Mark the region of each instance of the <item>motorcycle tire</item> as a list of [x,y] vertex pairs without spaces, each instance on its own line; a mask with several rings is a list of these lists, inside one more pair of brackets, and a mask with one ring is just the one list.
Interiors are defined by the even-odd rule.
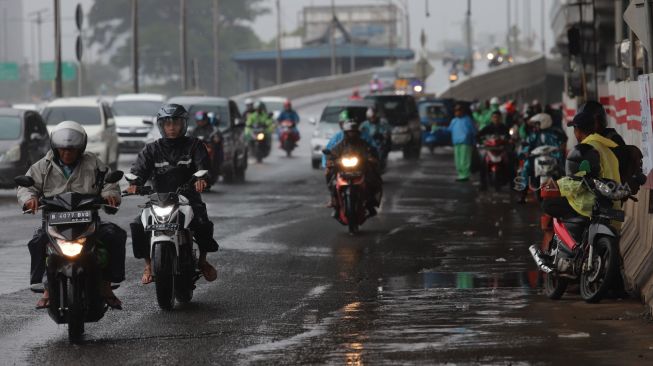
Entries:
[[152,261],[155,276],[154,278],[157,301],[160,308],[164,310],[172,310],[175,302],[175,285],[174,264],[176,253],[175,254],[174,244],[166,242],[155,245]]
[[500,178],[500,174],[496,171],[492,171],[491,173],[490,171],[490,181],[492,182],[495,192],[499,192],[500,191],[502,186]]
[[619,254],[616,239],[606,236],[601,236],[596,239],[594,246],[594,258],[592,258],[593,269],[591,272],[583,271],[580,276],[580,293],[582,298],[588,303],[597,303],[601,301],[612,287],[618,277],[620,269],[619,264]]
[[81,342],[84,331],[84,305],[83,286],[78,279],[66,279],[65,288],[67,308],[68,306],[67,314],[68,332],[69,342],[75,344]]
[[192,300],[193,296],[193,290],[194,284],[193,275],[189,273],[185,273],[175,277],[175,283],[179,285],[175,289],[175,296],[176,300],[180,303],[188,303]]
[[345,212],[347,219],[348,226],[348,230],[349,234],[353,235],[357,233],[359,229],[358,220],[356,213],[356,200],[352,196],[351,191],[348,191],[345,197]]
[[294,142],[289,139],[286,139],[283,144],[283,149],[285,150],[286,154],[287,157],[291,157],[292,153],[292,151],[294,148]]

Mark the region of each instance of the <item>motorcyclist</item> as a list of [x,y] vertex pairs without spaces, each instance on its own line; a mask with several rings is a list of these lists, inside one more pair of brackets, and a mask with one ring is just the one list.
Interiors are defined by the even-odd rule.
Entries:
[[372,137],[371,138],[379,154],[380,159],[385,160],[389,153],[391,141],[391,127],[387,120],[379,115],[376,106],[372,106],[367,109],[366,114],[367,120],[363,122],[360,126],[361,135]]
[[210,124],[207,112],[203,111],[197,111],[194,116],[196,126],[195,127],[192,132],[192,136],[200,139],[204,141],[208,141],[209,139],[215,131],[214,127]]
[[[118,184],[106,184],[100,191],[96,181],[104,172],[109,173],[109,168],[95,154],[85,151],[87,143],[87,135],[82,125],[72,121],[64,121],[55,126],[50,135],[51,150],[41,159],[31,166],[26,174],[34,179],[35,184],[31,187],[19,187],[17,191],[18,200],[23,209],[35,214],[39,209],[39,196],[48,197],[67,192],[75,192],[83,194],[100,194],[109,206],[118,207],[121,202]],[[108,266],[103,269],[103,283],[101,291],[106,302],[111,308],[121,309],[121,302],[114,294],[111,288],[111,282],[118,283],[124,280],[126,232],[115,224],[102,221],[99,226],[96,236],[100,246],[108,252],[109,259]],[[38,228],[28,244],[31,257],[31,284],[37,284],[42,282],[46,264],[46,247],[49,239],[43,228]],[[42,298],[37,303],[37,308],[47,308],[49,304],[49,293],[46,285]]]
[[[154,142],[147,144],[139,154],[130,171],[139,178],[135,181],[130,182],[127,192],[133,194],[137,193],[139,187],[151,178],[154,190],[159,193],[174,192],[192,178],[193,174],[200,170],[209,170],[209,158],[205,146],[197,139],[193,137],[186,137],[188,114],[184,107],[177,104],[167,104],[162,106],[157,115],[157,126],[161,133],[162,138]],[[195,182],[194,186],[183,193],[190,202],[194,215],[190,225],[194,237],[199,247],[198,267],[207,281],[214,281],[217,277],[216,269],[207,261],[207,253],[217,251],[219,247],[213,236],[214,229],[213,224],[208,217],[205,204],[202,200],[200,194],[208,188],[208,179],[200,179]],[[142,284],[152,283],[152,274],[149,244],[139,217],[130,224],[135,257],[145,259],[145,266],[142,278]]]
[[[504,151],[506,152],[508,159],[504,163],[505,170],[508,174],[508,178],[511,179],[514,177],[514,170],[513,165],[514,159],[512,146],[509,142],[511,141],[509,127],[504,124],[502,120],[502,114],[498,111],[493,111],[491,118],[491,124],[482,129],[477,136],[477,140],[481,145],[481,157],[485,156],[485,151],[483,149],[483,144],[488,137],[495,136],[505,141]],[[485,159],[481,158],[482,167],[480,170],[480,177],[481,184],[480,189],[483,190],[487,189],[488,175],[488,171]]]
[[[343,140],[345,136],[344,129],[344,123],[351,120],[347,111],[348,110],[343,110],[339,115],[339,121],[340,131],[336,132],[331,138],[324,149],[330,150],[338,144]],[[366,132],[368,131],[360,130],[360,138],[367,143],[370,147],[375,148],[375,143],[370,135]],[[322,167],[327,168],[327,157],[323,154],[322,161]]]
[[369,86],[371,93],[375,93],[383,91],[384,87],[383,88],[383,83],[379,78],[377,74],[374,74],[370,82]]
[[246,138],[250,140],[252,139],[252,131],[254,127],[258,126],[264,128],[266,133],[269,137],[274,131],[275,126],[269,113],[268,113],[264,103],[258,100],[254,105],[254,111],[248,115],[246,122],[245,133]]
[[[566,176],[557,181],[562,197],[552,198],[542,201],[542,207],[545,212],[553,217],[564,218],[580,215],[590,217],[592,211],[593,197],[583,186],[581,181],[572,178],[588,174],[592,177],[607,179],[620,183],[619,166],[617,158],[611,149],[617,146],[615,142],[596,133],[594,115],[587,112],[581,112],[576,115],[568,125],[574,127],[574,135],[580,143],[568,154],[566,164]],[[619,206],[619,202],[615,202],[615,206]]]
[[510,134],[508,126],[505,125],[502,120],[502,114],[498,111],[494,111],[491,116],[491,123],[487,126],[480,130],[478,134],[478,141],[482,141],[487,136],[494,135],[498,135],[504,137],[509,140]]
[[351,100],[362,100],[362,96],[361,98],[359,90],[358,88],[354,88],[351,95],[349,98]]
[[300,122],[300,118],[297,112],[292,108],[292,104],[289,98],[284,101],[283,109],[277,118],[277,122],[280,124],[284,121],[289,121],[293,123],[292,132],[295,136],[297,141],[299,140],[299,131],[296,125]]
[[528,123],[531,127],[531,131],[528,136],[520,153],[520,158],[525,160],[521,174],[522,182],[526,183],[517,187],[521,194],[518,203],[525,203],[531,180],[534,174],[534,162],[530,154],[537,147],[545,145],[559,147],[558,151],[551,154],[558,160],[559,166],[562,166],[563,160],[564,145],[566,142],[566,135],[561,134],[551,129],[553,121],[551,117],[545,113],[538,113],[531,118]]
[[255,112],[254,104],[254,100],[252,98],[249,98],[245,99],[245,110],[243,113],[243,118],[246,122],[249,116],[249,115]]
[[353,119],[347,118],[342,124],[343,139],[329,149],[329,154],[326,158],[326,178],[327,186],[331,194],[331,201],[330,206],[334,208],[334,218],[338,211],[338,204],[336,186],[337,161],[344,155],[352,152],[359,156],[363,162],[368,192],[367,205],[368,215],[371,217],[377,214],[376,208],[380,203],[382,183],[382,179],[379,171],[378,160],[378,155],[376,149],[366,141],[362,139],[358,124]]
[[617,145],[622,146],[626,145],[624,140],[614,128],[607,128],[607,115],[605,110],[603,106],[598,102],[591,100],[580,106],[579,112],[586,112],[592,115],[595,122],[595,132],[615,142]]

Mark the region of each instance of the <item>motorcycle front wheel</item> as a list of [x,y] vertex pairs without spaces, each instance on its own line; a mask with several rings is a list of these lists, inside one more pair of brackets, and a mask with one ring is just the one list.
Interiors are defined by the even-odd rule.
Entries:
[[154,267],[154,278],[157,301],[160,308],[164,310],[172,310],[175,302],[175,284],[174,265],[175,251],[173,243],[160,243],[155,246],[152,260],[152,264]]
[[568,286],[569,280],[550,273],[544,273],[544,292],[547,297],[552,300],[558,300],[562,297],[566,290]]
[[345,198],[345,211],[346,215],[348,224],[348,228],[349,234],[353,235],[357,233],[359,228],[357,215],[356,214],[356,200],[352,197],[352,193],[353,192],[349,191]]
[[72,279],[62,279],[62,281],[66,281],[65,286],[66,300],[68,308],[67,315],[69,343],[79,343],[82,339],[84,332],[84,310],[83,285],[80,280]]
[[594,244],[594,249],[593,258],[591,258],[592,270],[583,270],[580,277],[580,293],[582,298],[589,303],[597,303],[601,301],[606,294],[611,288],[619,274],[619,255],[615,238],[604,236],[600,236]]

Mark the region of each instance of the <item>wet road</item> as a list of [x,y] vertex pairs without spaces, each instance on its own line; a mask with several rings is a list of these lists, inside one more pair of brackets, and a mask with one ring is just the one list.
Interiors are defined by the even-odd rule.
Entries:
[[[308,142],[312,126],[302,124],[303,142],[294,158],[284,158],[279,150],[261,164],[250,164],[246,184],[231,186],[219,185],[205,196],[222,250],[209,258],[219,266],[219,279],[211,285],[200,279],[193,301],[168,313],[157,309],[153,285],[140,286],[141,263],[132,258],[128,243],[127,279],[116,293],[124,303],[124,311],[110,311],[98,324],[87,324],[86,344],[76,346],[68,344],[66,327],[54,325],[45,312],[32,309],[38,297],[27,290],[28,254],[24,244],[37,222],[36,218],[18,215],[12,191],[0,192],[0,217],[3,235],[0,239],[0,364],[50,364],[73,365],[105,363],[135,365],[158,364],[449,364],[564,364],[573,359],[575,364],[651,364],[653,343],[652,327],[639,318],[643,308],[633,301],[609,300],[594,306],[584,305],[574,293],[562,302],[550,303],[534,288],[537,281],[526,247],[538,239],[536,206],[514,206],[508,193],[478,195],[473,183],[454,183],[453,160],[449,149],[425,156],[417,163],[407,163],[394,154],[385,178],[385,199],[378,216],[365,224],[360,234],[353,237],[329,215],[323,172],[310,169]],[[119,216],[110,218],[125,228],[137,212],[138,197],[125,200]],[[298,101],[302,116],[317,116],[326,97]],[[124,156],[121,165],[126,168],[134,156]]]

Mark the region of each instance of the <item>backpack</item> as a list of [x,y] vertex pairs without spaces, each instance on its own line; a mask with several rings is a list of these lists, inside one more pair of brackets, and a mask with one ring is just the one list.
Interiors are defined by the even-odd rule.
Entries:
[[623,184],[628,184],[633,195],[637,194],[641,186],[646,182],[646,178],[642,173],[643,155],[641,151],[637,146],[631,145],[621,145],[611,149],[617,158],[619,165],[619,170],[621,182]]

